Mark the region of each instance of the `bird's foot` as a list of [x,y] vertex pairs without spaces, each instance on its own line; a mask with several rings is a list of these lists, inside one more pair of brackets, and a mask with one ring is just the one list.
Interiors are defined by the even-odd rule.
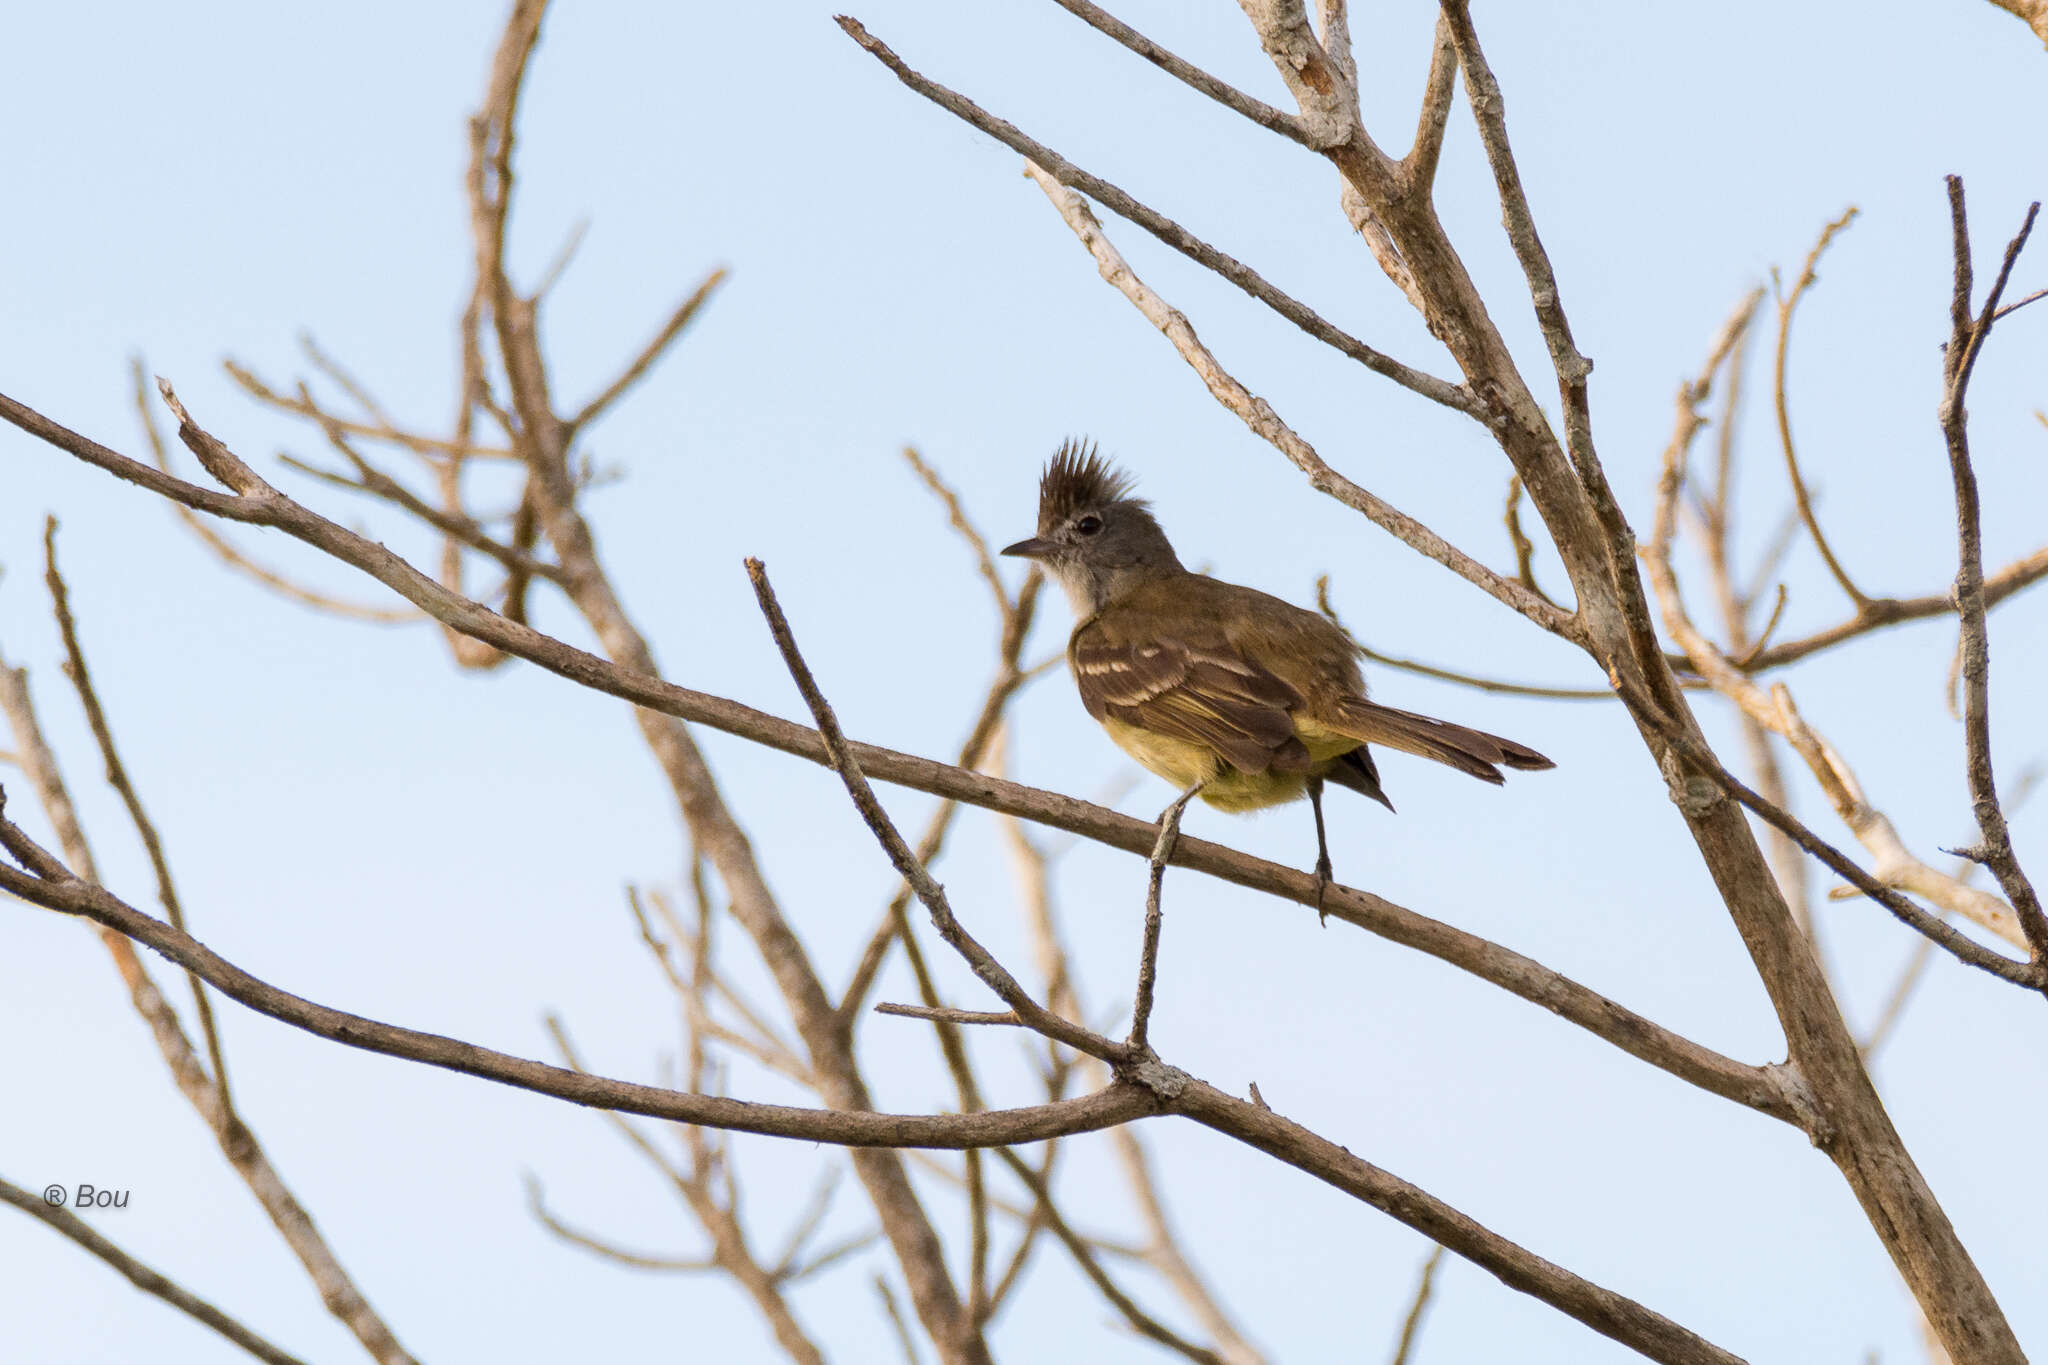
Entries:
[[1333,883],[1333,867],[1326,854],[1319,857],[1314,869],[1316,879],[1315,908],[1319,918],[1319,925],[1327,927],[1327,910],[1325,904],[1325,897],[1329,888]]

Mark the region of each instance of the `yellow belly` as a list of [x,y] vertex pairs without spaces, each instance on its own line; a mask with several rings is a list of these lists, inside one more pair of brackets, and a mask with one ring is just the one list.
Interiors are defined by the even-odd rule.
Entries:
[[1299,799],[1304,795],[1308,778],[1326,771],[1335,758],[1359,746],[1356,738],[1302,734],[1314,763],[1311,771],[1246,773],[1229,764],[1205,744],[1143,730],[1112,718],[1102,722],[1112,741],[1151,772],[1183,791],[1199,780],[1205,783],[1200,795],[1205,804],[1230,812],[1250,811]]

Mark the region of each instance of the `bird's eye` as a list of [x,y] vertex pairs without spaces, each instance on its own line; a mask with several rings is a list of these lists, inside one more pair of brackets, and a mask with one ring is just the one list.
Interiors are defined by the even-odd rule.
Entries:
[[1103,523],[1100,517],[1091,514],[1080,518],[1075,524],[1076,533],[1086,536],[1096,535],[1102,528]]

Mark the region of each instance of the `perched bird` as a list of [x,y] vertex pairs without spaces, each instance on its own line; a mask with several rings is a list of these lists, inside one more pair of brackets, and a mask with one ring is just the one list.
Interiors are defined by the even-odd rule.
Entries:
[[1378,745],[1428,758],[1494,784],[1504,782],[1499,767],[1548,770],[1553,761],[1518,742],[1368,701],[1354,641],[1333,621],[1267,594],[1186,570],[1144,501],[1131,496],[1132,481],[1086,444],[1070,441],[1061,446],[1042,474],[1037,534],[1001,551],[1039,561],[1069,597],[1076,620],[1066,656],[1084,705],[1115,743],[1150,771],[1219,810],[1247,811],[1308,797],[1314,810],[1318,843],[1318,910],[1332,874],[1321,806],[1325,780],[1357,791],[1392,809],[1368,745]]

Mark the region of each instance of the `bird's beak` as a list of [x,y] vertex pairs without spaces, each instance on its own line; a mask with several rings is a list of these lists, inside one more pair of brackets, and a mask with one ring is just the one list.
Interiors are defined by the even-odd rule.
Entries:
[[1004,548],[1000,553],[1006,556],[1015,556],[1033,559],[1044,559],[1051,555],[1056,548],[1054,542],[1042,538],[1032,537],[1015,543]]

